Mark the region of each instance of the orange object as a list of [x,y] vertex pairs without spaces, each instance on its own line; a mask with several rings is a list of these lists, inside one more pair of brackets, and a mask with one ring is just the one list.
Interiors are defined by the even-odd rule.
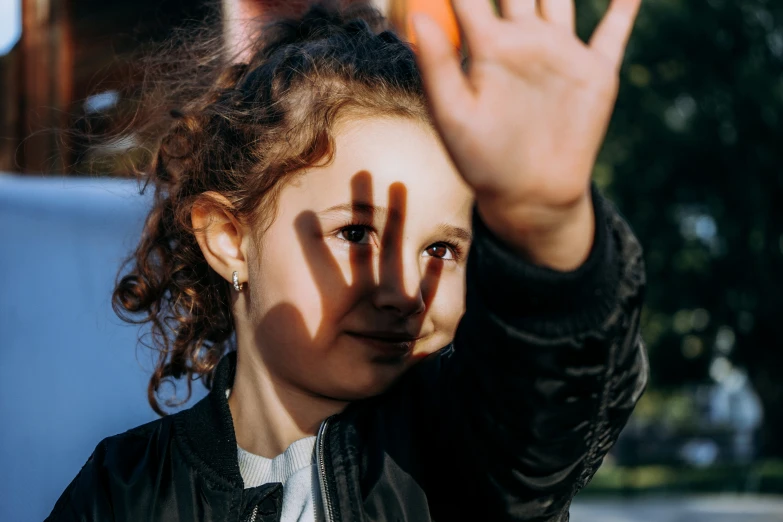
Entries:
[[411,15],[415,13],[424,13],[434,20],[444,31],[453,45],[457,48],[461,48],[461,41],[459,27],[455,16],[451,6],[450,0],[401,0],[405,7],[405,26],[406,32],[411,42],[415,44],[415,33],[412,28]]

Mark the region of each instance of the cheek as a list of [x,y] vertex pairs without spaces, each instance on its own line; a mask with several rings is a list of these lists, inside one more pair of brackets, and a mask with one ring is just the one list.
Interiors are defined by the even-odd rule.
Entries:
[[[275,235],[268,235],[262,252],[251,275],[253,295],[252,321],[256,324],[264,323],[266,327],[262,330],[269,334],[273,333],[278,342],[281,335],[290,336],[295,334],[284,334],[287,329],[299,329],[297,336],[301,337],[306,332],[310,342],[327,341],[334,333],[335,326],[339,320],[354,303],[356,297],[350,286],[345,285],[342,274],[329,272],[314,274],[312,264],[319,266],[330,266],[329,260],[320,260],[312,256],[309,263],[300,245],[287,242],[275,241]],[[271,324],[274,317],[280,318],[280,310],[287,310],[286,316],[296,316],[293,326],[285,325],[286,321],[276,321],[281,324]]]
[[430,306],[429,314],[439,338],[444,346],[453,340],[458,324],[465,311],[465,270],[460,270],[447,275],[442,278],[433,301]]
[[[266,249],[253,275],[253,321],[258,324],[265,321],[269,323],[271,318],[279,314],[279,310],[289,310],[289,314],[297,315],[296,328],[305,330],[314,338],[323,321],[322,299],[307,267],[300,256],[291,253],[282,256],[271,249]],[[283,331],[292,326],[280,325],[270,325],[272,331]]]

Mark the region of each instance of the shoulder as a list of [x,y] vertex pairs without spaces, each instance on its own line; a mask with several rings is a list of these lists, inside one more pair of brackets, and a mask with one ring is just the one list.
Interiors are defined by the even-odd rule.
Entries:
[[91,513],[99,520],[104,519],[98,514],[110,514],[119,499],[115,498],[119,491],[125,497],[138,495],[155,482],[149,479],[152,473],[157,473],[162,462],[170,451],[173,421],[171,417],[165,417],[133,428],[123,433],[108,437],[100,441],[79,472],[62,494],[56,503],[47,521],[83,520],[82,514]]
[[120,473],[124,470],[133,468],[160,455],[171,442],[173,421],[172,416],[167,416],[133,428],[125,432],[103,439],[97,446],[91,458],[107,472]]

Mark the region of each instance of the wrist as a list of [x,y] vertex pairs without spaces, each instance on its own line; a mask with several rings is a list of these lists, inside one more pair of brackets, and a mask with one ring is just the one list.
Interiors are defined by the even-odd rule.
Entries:
[[477,197],[477,211],[488,229],[509,247],[528,261],[533,264],[560,271],[573,271],[583,264],[590,254],[595,235],[595,216],[590,189],[583,196],[573,204],[566,207],[556,208],[532,205],[508,205],[493,199]]

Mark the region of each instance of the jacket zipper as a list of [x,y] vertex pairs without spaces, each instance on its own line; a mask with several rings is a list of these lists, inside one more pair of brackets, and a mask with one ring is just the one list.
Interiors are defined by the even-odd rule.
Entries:
[[[331,502],[326,485],[326,475],[324,455],[324,448],[325,444],[324,437],[328,423],[328,419],[326,419],[319,428],[316,441],[316,448],[319,473],[319,483],[321,495],[323,500],[323,504],[325,517],[325,522],[333,522]],[[258,514],[259,506],[255,506],[247,522],[255,522]]]
[[326,483],[326,472],[324,455],[325,443],[325,436],[329,419],[325,419],[321,425],[318,432],[316,442],[317,459],[319,474],[319,482],[323,506],[324,510],[325,522],[333,522],[332,506],[331,501]]

